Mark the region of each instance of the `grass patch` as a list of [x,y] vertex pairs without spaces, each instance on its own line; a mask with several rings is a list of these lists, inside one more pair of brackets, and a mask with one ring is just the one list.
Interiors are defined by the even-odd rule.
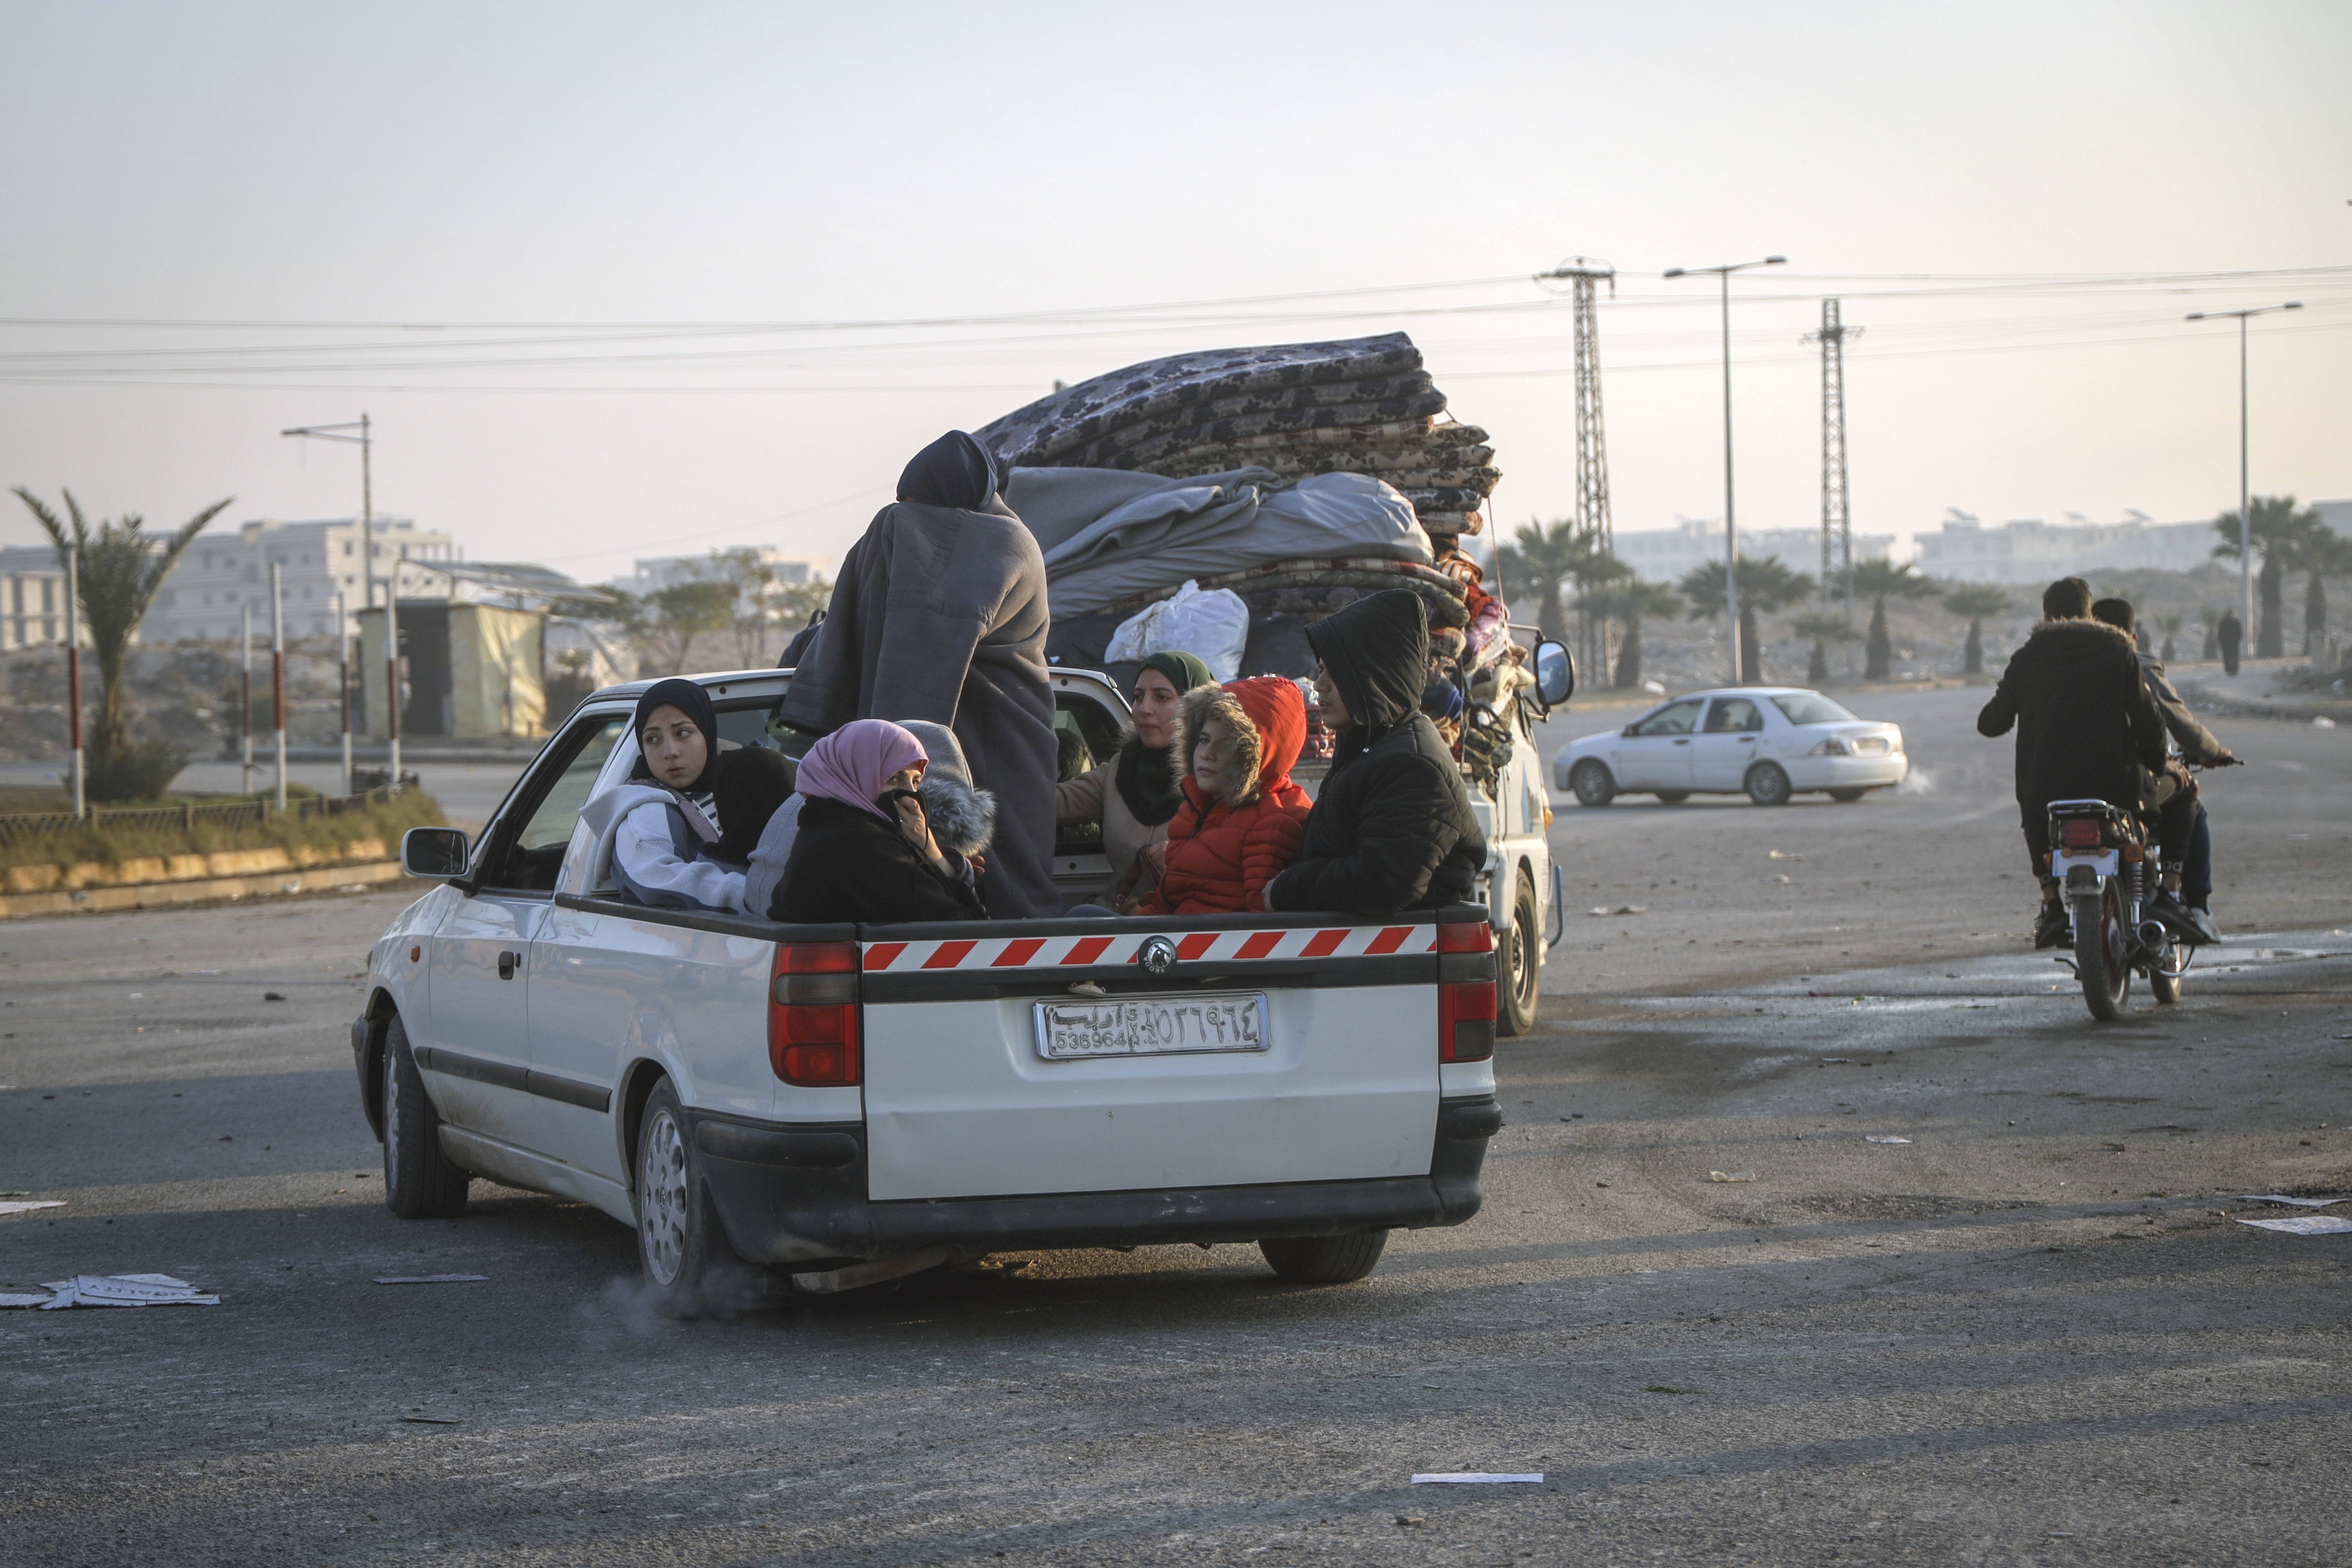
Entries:
[[275,848],[337,853],[347,844],[370,838],[383,841],[387,855],[396,854],[399,837],[410,827],[446,824],[441,809],[432,795],[412,788],[388,801],[329,815],[271,815],[258,824],[248,820],[224,823],[199,814],[193,828],[183,826],[143,826],[103,821],[55,834],[0,837],[0,868],[90,863],[118,865],[126,860],[171,856]]

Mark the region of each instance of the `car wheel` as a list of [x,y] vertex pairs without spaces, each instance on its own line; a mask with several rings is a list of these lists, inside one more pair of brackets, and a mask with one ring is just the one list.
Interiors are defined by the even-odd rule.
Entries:
[[1535,1023],[1539,992],[1541,943],[1540,917],[1534,888],[1525,877],[1518,878],[1511,921],[1497,935],[1497,1034],[1513,1037],[1527,1033]]
[[1756,805],[1768,806],[1785,805],[1791,798],[1792,789],[1789,776],[1779,764],[1768,762],[1755,764],[1747,773],[1745,783],[1746,793]]
[[1581,806],[1601,807],[1610,805],[1616,793],[1615,784],[1606,765],[1596,759],[1587,758],[1575,764],[1570,774],[1570,787]]
[[396,1015],[388,1022],[383,1050],[383,1164],[387,1209],[400,1218],[453,1217],[462,1212],[468,1199],[470,1173],[448,1161],[440,1145],[441,1120],[426,1094],[401,1019]]
[[1268,1239],[1258,1242],[1262,1255],[1278,1277],[1293,1283],[1338,1284],[1360,1280],[1371,1273],[1383,1251],[1389,1231],[1382,1229],[1339,1236]]
[[1656,798],[1664,804],[1679,804],[1690,799],[1691,791],[1672,791],[1664,790],[1656,792]]
[[1868,792],[1864,788],[1835,788],[1828,791],[1831,800],[1842,803],[1850,803],[1862,800]]
[[765,1293],[766,1273],[744,1263],[727,1243],[701,1174],[699,1152],[695,1148],[674,1087],[665,1079],[648,1096],[639,1120],[635,1196],[641,1265],[656,1311],[675,1319],[730,1318],[759,1304]]

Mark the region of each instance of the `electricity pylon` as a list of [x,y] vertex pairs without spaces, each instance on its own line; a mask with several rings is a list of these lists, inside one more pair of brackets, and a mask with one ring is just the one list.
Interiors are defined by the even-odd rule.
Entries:
[[1833,583],[1843,583],[1846,612],[1849,622],[1854,617],[1853,571],[1842,349],[1846,339],[1859,336],[1864,329],[1842,324],[1839,299],[1823,299],[1822,329],[1801,339],[1804,344],[1820,343],[1822,359],[1822,447],[1821,576],[1823,608],[1830,607]]
[[[1613,533],[1609,494],[1597,338],[1595,283],[1606,279],[1614,296],[1614,269],[1611,264],[1586,257],[1571,257],[1538,279],[1567,279],[1571,285],[1575,386],[1576,520],[1579,531],[1601,551],[1613,551]],[[1594,629],[1601,647],[1596,651],[1607,656],[1608,627],[1605,624]]]

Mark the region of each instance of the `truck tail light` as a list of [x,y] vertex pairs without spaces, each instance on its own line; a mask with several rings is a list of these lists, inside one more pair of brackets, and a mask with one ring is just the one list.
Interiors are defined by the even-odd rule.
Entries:
[[1491,1058],[1495,1050],[1497,996],[1494,968],[1492,931],[1486,919],[1441,923],[1436,927],[1439,959],[1438,1049],[1441,1063],[1481,1061]]
[[776,1078],[800,1087],[856,1086],[862,1082],[859,947],[854,942],[794,943],[779,943],[772,970],[769,1028],[770,1057]]

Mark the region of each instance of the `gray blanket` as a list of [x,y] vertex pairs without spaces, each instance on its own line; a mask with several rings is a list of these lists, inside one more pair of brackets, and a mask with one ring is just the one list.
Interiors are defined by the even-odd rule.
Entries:
[[1046,574],[1036,539],[1012,512],[973,512],[908,501],[884,507],[844,560],[822,632],[803,654],[781,711],[783,721],[822,733],[860,718],[927,719],[950,725],[966,752],[974,784],[995,793],[1000,806],[984,890],[992,918],[1058,914],[1061,903],[1051,878],[1057,757],[1053,701],[1044,651],[1048,625]]
[[1047,468],[1013,469],[1007,486],[1007,500],[1038,535],[1055,616],[1065,618],[1101,609],[1143,592],[1197,578],[1300,558],[1367,557],[1431,563],[1431,547],[1408,502],[1393,489],[1360,474],[1328,474],[1293,483],[1258,468],[1177,480],[1118,470]]

